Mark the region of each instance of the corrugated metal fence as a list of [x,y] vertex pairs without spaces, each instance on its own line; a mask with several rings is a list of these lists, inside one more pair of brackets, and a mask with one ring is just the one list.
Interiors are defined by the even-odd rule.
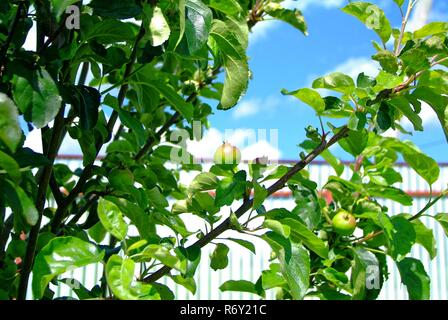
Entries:
[[[228,292],[221,292],[218,287],[227,280],[238,280],[243,279],[255,282],[260,275],[262,270],[269,268],[270,249],[266,243],[255,237],[243,236],[232,231],[228,231],[226,235],[243,238],[251,241],[255,244],[257,251],[256,256],[240,246],[229,241],[224,242],[230,247],[229,264],[225,270],[214,271],[209,268],[209,255],[213,249],[213,245],[206,246],[203,251],[200,265],[196,275],[197,291],[194,295],[165,277],[160,282],[168,285],[178,299],[259,299],[259,297],[248,293]],[[438,256],[432,261],[423,247],[416,245],[412,251],[412,256],[422,260],[426,270],[431,277],[431,299],[448,299],[448,278],[447,274],[448,260],[448,240],[443,230],[433,218],[423,217],[422,221],[428,226],[433,229],[438,249]],[[380,200],[382,204],[387,206],[391,214],[407,213],[414,214],[424,207],[429,200],[428,195],[429,188],[424,180],[420,178],[407,166],[401,165],[396,168],[403,175],[403,181],[399,187],[415,195],[413,207],[405,207],[388,200]],[[390,260],[389,267],[390,275],[381,292],[380,299],[407,299],[406,289],[401,283],[398,271],[394,263]],[[89,289],[99,282],[102,272],[102,265],[92,265],[85,268],[80,268],[60,277],[63,278],[74,278],[81,282]],[[318,163],[308,167],[312,179],[322,186],[330,175],[334,174],[333,170],[326,164]],[[284,207],[282,208],[293,209],[295,204],[293,199],[286,197],[274,197],[264,202],[267,209]],[[445,189],[448,183],[448,165],[441,165],[440,180],[433,185],[433,190],[438,191]],[[448,198],[444,198],[428,211],[429,216],[442,212],[448,212]],[[57,296],[75,296],[70,286],[62,283],[57,287],[53,287]],[[197,221],[194,216],[186,215],[184,219],[187,226],[193,230],[197,229]],[[82,164],[76,160],[62,160],[73,170]],[[187,184],[196,174],[188,174],[182,175],[181,180]],[[270,290],[267,294],[267,299],[275,299],[275,290]],[[350,173],[347,168],[342,177],[349,179]]]

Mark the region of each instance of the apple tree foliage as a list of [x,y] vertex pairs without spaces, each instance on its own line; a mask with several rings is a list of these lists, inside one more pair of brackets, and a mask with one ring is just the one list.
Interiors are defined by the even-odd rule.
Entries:
[[[266,290],[276,288],[278,299],[301,299],[312,296],[322,299],[375,299],[388,275],[386,256],[394,260],[411,299],[429,299],[430,280],[421,261],[408,256],[414,244],[422,245],[433,259],[437,253],[433,232],[418,219],[447,192],[434,196],[417,215],[393,212],[376,201],[381,197],[412,207],[413,199],[396,185],[403,180],[393,164],[402,159],[431,186],[440,177],[438,164],[409,141],[382,135],[388,129],[407,134],[400,121],[407,117],[415,131],[424,131],[421,117],[422,103],[428,104],[435,112],[448,138],[448,74],[442,66],[448,67],[448,22],[432,22],[410,33],[405,27],[414,2],[395,1],[403,15],[402,29],[394,29],[379,6],[363,2],[352,2],[341,9],[375,31],[371,58],[379,63],[380,70],[375,79],[362,73],[354,79],[338,71],[315,79],[311,88],[281,91],[312,107],[326,126],[306,128],[296,165],[273,165],[254,160],[245,171],[235,165],[213,165],[207,173],[196,163],[170,161],[173,152],[186,154],[182,143],[165,143],[172,132],[183,128],[193,137],[193,121],[206,128],[214,104],[221,113],[235,106],[246,91],[250,78],[250,61],[246,55],[251,28],[267,19],[281,20],[307,36],[307,25],[300,11],[283,7],[282,0],[106,0],[1,0],[0,7],[0,299],[52,299],[54,286],[74,279],[62,279],[64,272],[101,262],[105,271],[93,289],[79,284],[74,291],[79,299],[103,298],[130,299],[174,299],[174,293],[159,280],[166,276],[194,293],[197,287],[194,278],[200,260],[207,260],[214,271],[228,267],[229,240],[257,254],[255,246],[246,239],[225,236],[229,229],[261,238],[272,247],[272,260],[255,283],[239,278],[221,284],[221,291],[246,291],[265,298]],[[327,204],[305,168],[320,155],[335,169],[323,189],[333,197]],[[56,161],[62,142],[69,137],[78,143],[82,151],[82,167],[74,170]],[[332,228],[331,219],[342,208],[355,216],[362,237],[337,235]],[[282,208],[265,210],[264,200],[283,187],[290,189],[297,205],[292,211]],[[27,130],[41,132],[42,153],[23,146]],[[336,143],[355,159],[347,168],[328,149]],[[189,231],[183,221],[189,213],[203,220],[204,227]],[[197,175],[189,186],[179,183],[180,171],[191,171]],[[448,213],[433,216],[448,233]],[[36,48],[28,51],[22,47],[27,37],[35,37]],[[200,255],[204,246],[214,246],[211,256]],[[340,177],[344,169],[352,172],[349,181]],[[318,89],[333,93],[322,97]],[[227,206],[239,204],[233,212]],[[101,149],[107,155],[98,158]],[[30,32],[34,23],[37,33]],[[76,28],[77,11],[80,19]]]

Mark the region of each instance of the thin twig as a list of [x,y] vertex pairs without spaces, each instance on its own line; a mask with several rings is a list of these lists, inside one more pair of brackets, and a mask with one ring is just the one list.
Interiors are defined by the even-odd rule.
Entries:
[[20,1],[18,5],[17,11],[13,22],[10,29],[9,30],[8,35],[1,49],[0,54],[0,75],[2,74],[8,50],[13,38],[14,34],[17,29],[18,25],[19,22],[22,17],[22,12],[24,8],[25,2],[26,1]]
[[406,26],[411,12],[414,4],[413,0],[409,0],[408,7],[405,15],[402,20],[402,23],[400,33],[395,50],[395,56],[398,56],[400,52],[401,44],[405,31]]

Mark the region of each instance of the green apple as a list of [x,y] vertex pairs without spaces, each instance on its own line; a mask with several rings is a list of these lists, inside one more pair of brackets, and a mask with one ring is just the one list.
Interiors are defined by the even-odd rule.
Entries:
[[134,176],[132,172],[128,169],[114,169],[108,174],[108,179],[111,185],[115,190],[120,191],[126,192],[130,190],[128,189],[133,186],[134,182]]
[[227,142],[223,142],[223,144],[219,147],[217,149],[214,154],[214,158],[213,159],[215,164],[227,164],[234,165],[239,163],[241,159],[241,155],[240,150],[236,147]]
[[345,210],[341,209],[336,214],[333,218],[332,221],[332,225],[335,232],[339,234],[344,236],[348,236],[352,234],[357,226],[356,219],[353,215]]

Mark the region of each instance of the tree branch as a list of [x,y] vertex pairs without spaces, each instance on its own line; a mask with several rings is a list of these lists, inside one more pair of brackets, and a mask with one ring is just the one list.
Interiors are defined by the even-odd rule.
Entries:
[[46,155],[50,163],[45,166],[39,179],[38,188],[36,199],[36,208],[39,214],[37,223],[31,228],[20,278],[17,299],[20,300],[25,300],[27,291],[29,276],[33,265],[36,246],[46,200],[46,192],[49,184],[55,158],[57,154],[61,132],[64,125],[64,112],[65,108],[63,104],[55,119],[51,138]]
[[11,43],[19,22],[22,17],[22,12],[24,8],[25,2],[26,1],[23,1],[19,2],[16,14],[10,29],[7,37],[1,49],[0,54],[0,76],[3,72],[4,65],[6,60],[7,52]]
[[413,0],[409,0],[407,11],[405,16],[403,17],[402,22],[400,33],[395,50],[395,56],[398,56],[400,52],[401,42],[402,42],[405,31],[406,26],[411,12],[414,4],[414,2]]
[[[346,137],[349,131],[349,130],[345,125],[341,130],[332,137],[328,142],[325,140],[302,160],[298,162],[286,173],[283,176],[267,189],[269,196],[284,187],[288,180],[308,165],[322,152],[338,141]],[[230,228],[230,218],[228,218],[219,225],[194,243],[194,244],[189,247],[198,246],[201,248],[207,245],[225,231]],[[144,282],[149,283],[156,281],[171,271],[171,267],[165,266],[141,280]],[[240,207],[234,212],[237,218],[241,217],[246,212],[252,207],[253,201],[253,197],[244,201]]]
[[[62,204],[57,209],[51,223],[51,231],[57,233],[62,222],[69,207],[79,194],[90,176],[93,168],[93,162],[86,166],[74,188],[71,191]],[[142,24],[136,39],[128,62],[125,67],[124,78],[125,80],[132,72],[133,67],[137,54],[138,44],[145,34],[145,30],[143,24]],[[118,118],[118,113],[115,109],[111,115],[107,124],[107,128],[109,137],[106,141],[110,140],[112,135],[113,129]],[[128,86],[125,82],[120,88],[118,96],[118,108],[123,105],[128,88]],[[95,145],[96,149],[96,157],[105,141],[98,140]]]

